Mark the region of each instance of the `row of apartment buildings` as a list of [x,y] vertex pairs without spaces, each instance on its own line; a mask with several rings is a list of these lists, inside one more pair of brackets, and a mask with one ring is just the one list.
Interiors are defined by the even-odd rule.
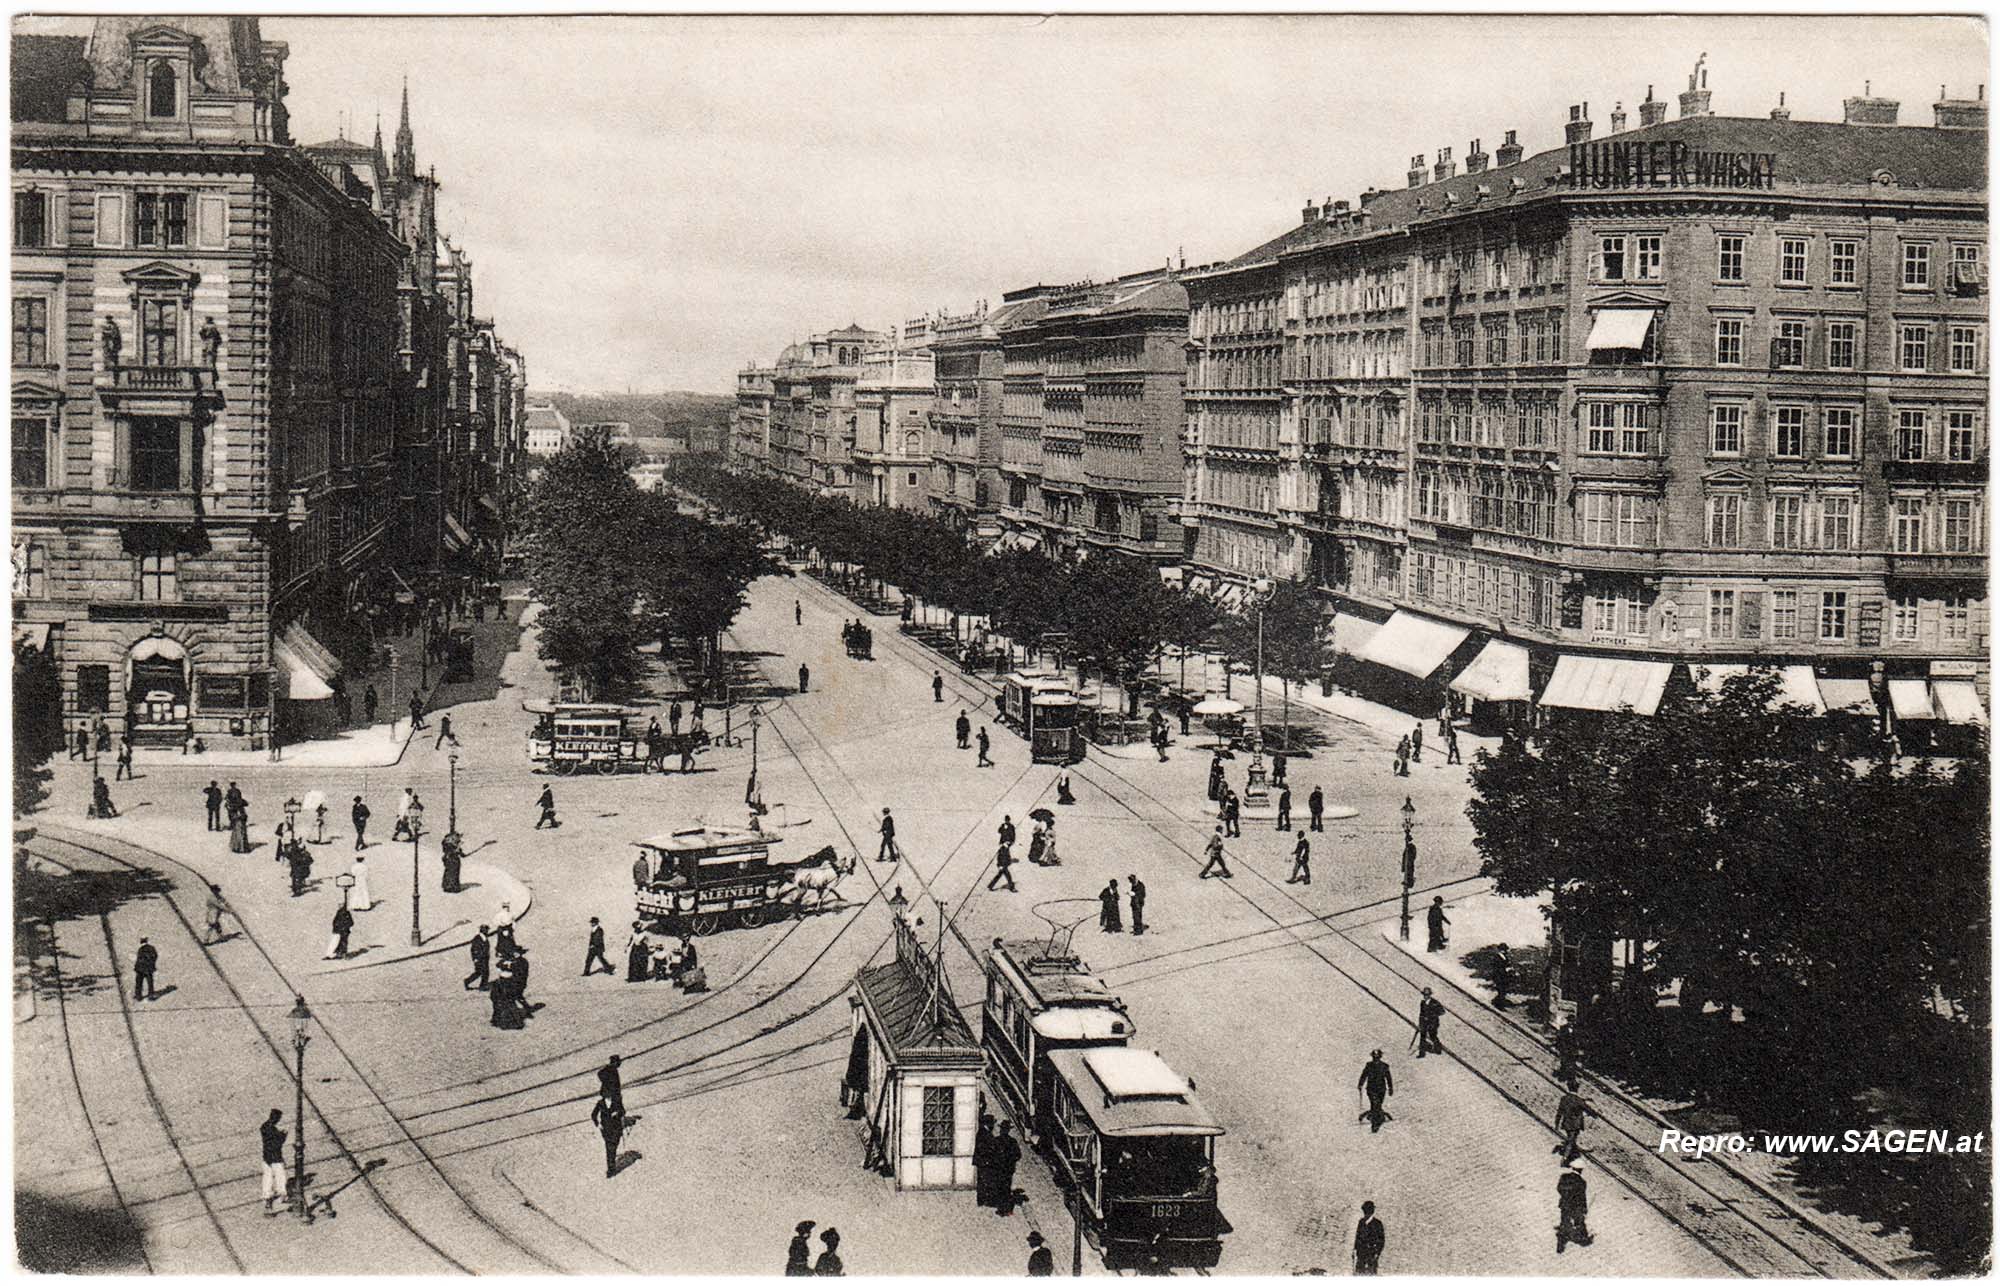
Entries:
[[392,157],[381,139],[295,145],[286,108],[285,44],[263,39],[254,17],[97,17],[89,37],[15,35],[12,40],[13,340],[12,509],[16,656],[39,652],[60,669],[63,718],[120,720],[139,743],[256,746],[322,724],[346,659],[365,657],[380,609],[409,604],[445,569],[499,548],[520,444],[526,366],[475,308],[472,260],[437,234],[438,177],[418,164],[406,89]]
[[[935,371],[929,422],[930,506],[990,540],[1060,552],[1115,548],[1178,566],[1189,584],[1240,603],[1270,579],[1307,578],[1326,594],[1334,643],[1422,701],[1448,683],[1478,700],[1651,710],[1678,662],[1699,682],[1748,663],[1780,666],[1797,699],[1841,709],[1880,701],[1904,718],[1983,719],[1967,681],[1987,682],[1988,289],[1985,101],[1939,97],[1930,126],[1898,125],[1898,103],[1863,92],[1836,122],[1715,116],[1698,70],[1672,119],[1650,88],[1631,129],[1621,105],[1598,137],[1586,104],[1571,108],[1560,145],[1530,155],[1518,140],[1412,158],[1404,186],[1307,204],[1297,224],[1228,262],[1004,295],[1000,308],[921,322]],[[766,395],[774,432],[782,371],[817,370],[818,346],[741,377],[737,453],[837,491],[848,443],[829,435],[815,470],[786,469],[760,436]],[[878,338],[850,327],[866,364]]]

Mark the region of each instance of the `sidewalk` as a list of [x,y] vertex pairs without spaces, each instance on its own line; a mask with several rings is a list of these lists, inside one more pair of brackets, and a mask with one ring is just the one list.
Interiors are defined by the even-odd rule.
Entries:
[[307,767],[389,767],[399,763],[411,737],[407,719],[344,731],[333,737],[300,742],[282,746],[276,759],[268,749],[207,750],[194,755],[166,749],[135,749],[133,757],[136,765],[204,767],[248,767],[278,764]]

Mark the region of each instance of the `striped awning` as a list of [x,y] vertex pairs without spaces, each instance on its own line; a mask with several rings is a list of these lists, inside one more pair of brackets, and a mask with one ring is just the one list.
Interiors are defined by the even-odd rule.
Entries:
[[1360,655],[1362,659],[1394,669],[1421,679],[1433,673],[1470,634],[1470,628],[1399,610],[1368,641]]
[[1570,655],[1560,655],[1550,680],[1539,701],[1542,706],[1601,711],[1625,711],[1650,716],[1656,713],[1673,667],[1670,662]]
[[1477,656],[1449,685],[1452,689],[1481,700],[1494,701],[1526,701],[1531,695],[1528,651],[1523,647],[1496,639],[1488,641]]

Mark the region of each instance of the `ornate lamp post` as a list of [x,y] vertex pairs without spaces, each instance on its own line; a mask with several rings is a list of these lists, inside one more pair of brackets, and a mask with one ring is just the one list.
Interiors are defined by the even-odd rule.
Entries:
[[460,838],[456,826],[455,792],[456,772],[459,756],[456,750],[448,755],[449,765],[448,828],[446,838],[455,842]]
[[1255,729],[1252,758],[1247,770],[1244,797],[1245,804],[1257,808],[1268,802],[1270,791],[1262,753],[1264,742],[1262,718],[1263,704],[1263,645],[1265,602],[1272,584],[1262,579],[1255,583],[1257,629],[1255,663]]
[[419,800],[411,804],[408,815],[408,827],[412,848],[412,912],[410,945],[419,948],[422,944],[420,924],[419,838],[422,832],[423,806]]
[[1402,858],[1402,888],[1399,924],[1399,940],[1409,941],[1411,920],[1410,899],[1415,880],[1415,868],[1416,850],[1413,838],[1413,828],[1416,812],[1412,798],[1406,795],[1406,800],[1400,811],[1402,816],[1405,842]]
[[305,1222],[313,1222],[306,1186],[305,1161],[305,1121],[303,1109],[303,1060],[306,1047],[311,1039],[306,1030],[313,1016],[301,994],[295,997],[295,1005],[290,1014],[295,1054],[294,1176],[296,1208]]

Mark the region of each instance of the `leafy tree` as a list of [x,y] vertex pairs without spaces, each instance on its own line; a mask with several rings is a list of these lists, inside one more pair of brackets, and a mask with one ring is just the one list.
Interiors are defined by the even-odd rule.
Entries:
[[1139,695],[1135,682],[1145,675],[1164,636],[1170,605],[1169,593],[1152,564],[1120,555],[1097,555],[1083,561],[1068,578],[1066,615],[1075,654],[1119,682],[1127,696],[1127,716],[1138,714]]
[[528,500],[526,520],[532,537],[527,576],[542,607],[539,655],[582,682],[593,696],[616,691],[636,677],[638,629],[633,613],[638,591],[638,571],[629,551],[641,536],[640,492],[626,471],[618,450],[601,435],[584,435],[548,461]]
[[1182,589],[1170,594],[1162,627],[1162,638],[1180,652],[1180,687],[1186,688],[1186,652],[1205,646],[1225,614],[1219,604],[1209,597]]
[[47,651],[15,646],[13,657],[12,695],[13,707],[14,812],[17,819],[35,810],[47,796],[46,785],[52,775],[46,764],[63,746],[60,679],[55,663]]

